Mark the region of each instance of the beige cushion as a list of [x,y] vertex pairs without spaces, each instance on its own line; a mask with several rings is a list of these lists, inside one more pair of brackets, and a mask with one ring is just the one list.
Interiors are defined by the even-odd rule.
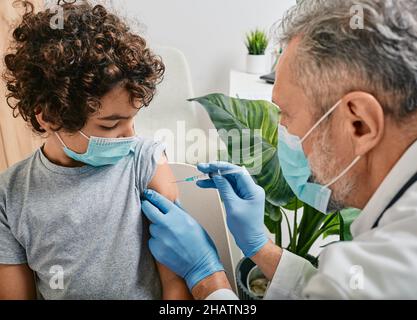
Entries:
[[[7,105],[5,97],[6,90],[4,81],[0,81],[0,172],[31,154],[41,143],[40,138],[35,136],[21,118],[13,118],[11,108]],[[4,73],[4,56],[9,45],[8,42],[11,36],[12,26],[16,24],[19,20],[19,14],[18,10],[12,6],[13,1],[0,1],[0,72]],[[42,4],[42,0],[34,0],[33,2],[39,9]]]

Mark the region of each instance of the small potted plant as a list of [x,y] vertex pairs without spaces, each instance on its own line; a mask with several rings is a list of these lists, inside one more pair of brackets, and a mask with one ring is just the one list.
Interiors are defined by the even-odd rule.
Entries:
[[246,36],[246,46],[248,50],[247,63],[247,72],[254,74],[262,74],[266,72],[267,66],[267,61],[266,57],[265,52],[268,46],[268,39],[266,33],[260,30],[256,29],[256,30],[249,32]]

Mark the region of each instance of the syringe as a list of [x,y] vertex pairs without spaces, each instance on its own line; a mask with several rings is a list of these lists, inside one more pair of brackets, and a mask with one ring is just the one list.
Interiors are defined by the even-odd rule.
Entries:
[[217,172],[208,173],[194,176],[186,178],[181,180],[175,181],[172,183],[192,182],[196,182],[195,181],[212,179],[215,176],[221,175],[222,176],[235,173],[241,172],[246,169],[245,167],[241,167],[241,168],[232,169],[223,171],[218,170]]

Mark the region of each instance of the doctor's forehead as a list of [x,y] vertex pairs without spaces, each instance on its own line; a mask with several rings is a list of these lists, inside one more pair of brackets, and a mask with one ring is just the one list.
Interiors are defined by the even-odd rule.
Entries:
[[297,57],[298,39],[293,39],[286,48],[280,58],[276,70],[276,77],[273,92],[273,102],[285,113],[292,113],[302,111],[301,109],[307,108],[311,103],[306,95],[305,88],[300,84],[303,82],[298,79],[299,73],[294,71],[294,66],[297,65]]
[[273,88],[272,99],[273,103],[277,105],[281,109],[284,111],[291,105],[292,100],[296,99],[296,96],[295,96],[297,89],[292,78],[294,75],[290,66],[293,60],[291,56],[292,48],[291,44],[283,53],[280,58],[275,71],[276,72],[275,83]]

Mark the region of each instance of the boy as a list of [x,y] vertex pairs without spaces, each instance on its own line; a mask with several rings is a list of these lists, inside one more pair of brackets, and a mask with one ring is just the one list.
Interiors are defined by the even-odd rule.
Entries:
[[152,188],[174,200],[178,197],[173,175],[165,158],[163,145],[135,136],[134,119],[139,109],[149,104],[164,73],[164,64],[146,46],[145,40],[132,32],[120,19],[99,5],[93,7],[88,4],[64,3],[63,29],[51,28],[49,24],[56,12],[47,10],[35,14],[29,1],[18,1],[26,5],[27,11],[21,23],[14,31],[11,52],[5,57],[8,94],[7,101],[11,108],[33,127],[34,131],[45,136],[45,143],[34,154],[0,174],[0,299],[36,299],[36,285],[42,299],[181,299],[191,297],[182,279],[163,266],[156,267],[148,248],[148,226],[141,212],[140,196],[145,188]]

